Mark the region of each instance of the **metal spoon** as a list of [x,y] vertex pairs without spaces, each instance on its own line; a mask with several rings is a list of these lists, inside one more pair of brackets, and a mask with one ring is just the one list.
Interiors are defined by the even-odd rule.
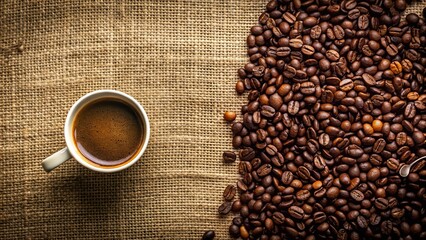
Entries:
[[399,171],[400,176],[405,177],[407,177],[409,175],[411,167],[415,164],[421,160],[426,159],[426,156],[424,156],[422,157],[417,159],[410,164],[406,164],[401,167]]

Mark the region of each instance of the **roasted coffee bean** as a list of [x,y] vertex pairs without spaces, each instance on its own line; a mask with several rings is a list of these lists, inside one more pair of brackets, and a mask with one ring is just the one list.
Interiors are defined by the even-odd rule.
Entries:
[[362,216],[361,215],[357,217],[356,221],[358,226],[362,229],[364,229],[368,227],[368,223],[366,219]]
[[374,121],[373,119],[372,125],[374,132],[381,132],[383,127],[383,122],[381,120],[375,119]]
[[326,53],[326,57],[331,61],[335,62],[336,61],[340,58],[340,56],[338,52],[334,50],[328,50]]
[[234,212],[239,212],[241,210],[242,206],[242,205],[241,201],[237,200],[233,202],[232,205],[231,210]]
[[252,171],[252,164],[251,166],[250,162],[242,161],[240,161],[238,170],[241,175],[243,175]]
[[208,231],[207,231],[203,234],[202,239],[203,240],[213,240],[215,237],[215,232],[211,230],[210,230]]
[[412,138],[416,144],[423,144],[425,141],[425,137],[424,133],[423,133],[419,131],[415,131],[414,133],[413,131]]
[[354,85],[353,81],[350,79],[345,79],[341,81],[339,85],[341,90],[345,92],[348,92],[353,89]]
[[300,88],[300,92],[306,95],[310,95],[315,93],[316,89],[315,85],[313,84],[315,83],[309,82],[303,82],[302,84],[301,82]]
[[370,223],[372,226],[376,226],[376,225],[380,224],[381,220],[381,219],[380,215],[375,214],[374,212],[370,217]]
[[223,152],[223,159],[225,163],[230,163],[235,162],[236,158],[236,154],[234,152],[230,151],[227,151]]
[[319,149],[319,144],[316,140],[312,139],[310,139],[307,143],[307,149],[308,153],[312,154],[316,154]]
[[351,20],[355,20],[359,18],[361,13],[359,9],[353,9],[349,11],[348,14],[348,18]]
[[282,183],[285,185],[290,185],[293,180],[294,176],[292,172],[288,171],[284,171],[286,172],[283,172],[281,179]]
[[301,49],[301,52],[306,55],[309,56],[313,55],[315,52],[315,51],[314,47],[313,47],[309,45],[303,45]]
[[380,210],[386,210],[388,207],[388,200],[384,198],[377,198],[374,203],[375,207]]
[[361,191],[357,190],[354,190],[350,192],[350,197],[351,195],[352,199],[358,202],[362,201],[364,199],[364,195]]
[[323,212],[319,211],[321,212],[315,212],[313,216],[313,219],[315,223],[319,224],[325,222],[327,219],[327,215]]
[[390,70],[396,75],[401,73],[402,71],[402,66],[400,62],[396,61],[395,61],[391,63],[390,66]]
[[284,215],[280,212],[274,212],[272,216],[272,218],[273,222],[277,225],[282,225],[284,224],[286,219]]
[[321,187],[314,192],[314,197],[319,198],[321,198],[325,196],[327,190],[323,187]]
[[251,161],[255,156],[255,151],[251,148],[247,148],[242,150],[239,152],[240,159],[244,161]]
[[296,199],[300,201],[304,201],[308,199],[310,197],[310,193],[309,190],[301,190],[297,192],[296,195]]
[[[232,211],[239,215],[229,228],[232,237],[246,239],[386,239],[390,238],[411,239],[424,239],[426,235],[423,224],[426,218],[422,206],[426,189],[422,186],[426,179],[425,160],[411,167],[411,173],[404,179],[398,172],[402,164],[409,164],[426,153],[426,97],[425,90],[426,58],[425,43],[426,23],[423,17],[408,13],[405,18],[400,16],[407,6],[406,0],[360,1],[353,0],[333,1],[271,0],[247,38],[249,62],[237,72],[240,79],[234,87],[239,95],[248,90],[248,103],[240,109],[243,121],[232,123],[232,147],[240,148],[238,170],[242,177],[237,182],[240,197],[232,203]],[[223,156],[225,162],[234,162],[237,156],[231,151],[226,151]],[[232,202],[232,187],[224,197]],[[226,120],[235,121],[236,116],[227,114]]]
[[275,145],[270,144],[268,145],[267,145],[265,149],[266,153],[267,153],[271,156],[272,156],[276,155],[278,151],[277,147],[273,146]]
[[329,147],[331,143],[330,136],[328,134],[324,133],[323,133],[319,136],[319,140],[318,140],[320,145],[322,145],[324,147]]
[[291,79],[292,78],[296,76],[297,71],[294,67],[290,66],[286,66],[283,71],[283,75],[286,77]]
[[313,26],[310,31],[310,37],[313,39],[317,39],[321,36],[322,30],[320,26],[318,25],[314,26]]
[[394,158],[391,158],[387,160],[386,163],[387,167],[391,170],[395,171],[397,170],[399,166],[399,162],[398,160]]
[[272,107],[276,110],[279,110],[281,107],[283,103],[282,97],[277,93],[276,93],[272,95],[271,95],[269,99],[269,102]]
[[265,224],[264,224],[266,229],[270,231],[274,229],[274,223],[272,219],[270,218],[266,218],[265,220]]
[[291,115],[296,115],[299,111],[299,109],[300,105],[298,101],[290,101],[288,105],[288,113]]
[[310,28],[308,27],[312,27],[316,25],[317,23],[317,18],[313,17],[308,17],[303,20],[303,24],[304,26]]
[[332,187],[328,189],[326,193],[327,198],[332,199],[334,199],[338,197],[340,190],[339,192],[339,188],[335,187]]
[[272,166],[269,164],[265,164],[261,166],[260,166],[257,171],[256,171],[259,177],[263,177],[269,174],[272,170]]
[[369,26],[369,19],[367,15],[361,15],[358,19],[358,25],[359,29],[364,30],[368,28]]
[[374,143],[373,150],[374,153],[381,153],[384,149],[386,145],[386,141],[382,138],[379,139]]
[[235,89],[238,94],[240,94],[244,93],[245,89],[244,83],[242,81],[238,81],[235,86]]
[[406,144],[407,142],[407,134],[405,132],[401,132],[399,133],[398,133],[395,140],[397,145],[402,146]]
[[398,51],[397,45],[396,47],[394,44],[391,44],[386,47],[386,51],[390,56],[394,56],[397,55]]
[[325,160],[322,156],[318,155],[317,154],[314,158],[314,165],[317,169],[322,170],[324,170],[326,168],[326,164]]
[[412,62],[411,61],[407,59],[403,59],[401,63],[403,71],[408,72],[410,72],[412,70],[413,66]]
[[291,51],[292,50],[288,47],[278,47],[276,51],[276,55],[279,57],[286,57],[290,55]]
[[406,19],[409,24],[413,24],[413,25],[418,23],[419,19],[419,16],[418,15],[414,13],[411,13],[407,15],[406,18]]
[[224,114],[224,118],[225,120],[230,122],[234,121],[236,117],[236,113],[234,112],[226,111]]
[[351,157],[357,158],[362,156],[364,153],[364,151],[359,146],[352,144],[347,147],[347,154]]
[[245,239],[247,239],[249,237],[249,233],[243,224],[241,227],[240,225],[240,236]]
[[374,77],[367,73],[363,73],[365,74],[362,74],[362,77],[366,85],[370,86],[374,86],[376,85],[376,81]]
[[414,103],[410,102],[412,103],[408,103],[405,108],[404,113],[404,117],[407,119],[411,119],[415,117],[416,115],[416,108],[414,104]]
[[345,36],[345,32],[343,28],[343,27],[340,26],[340,25],[337,25],[333,26],[334,37],[335,35],[336,39],[343,39]]
[[297,175],[302,179],[307,180],[310,178],[310,173],[309,169],[304,166],[300,166],[297,171]]
[[301,49],[303,45],[303,41],[300,39],[290,39],[289,44],[289,46],[295,49]]
[[237,225],[231,224],[233,225],[230,225],[229,230],[229,234],[232,235],[230,236],[235,238],[239,237],[240,233],[240,229]]
[[262,106],[261,111],[261,115],[268,118],[272,118],[275,114],[275,109],[272,107],[267,105],[263,105],[265,106]]
[[340,183],[346,186],[350,184],[350,176],[346,173],[342,173],[339,177]]
[[289,12],[285,12],[282,16],[283,19],[287,22],[291,24],[292,24],[296,21],[296,17],[292,14]]
[[368,171],[367,175],[367,179],[372,182],[376,181],[380,176],[380,170],[377,168],[372,168]]
[[316,190],[321,188],[322,186],[322,182],[318,180],[319,181],[315,181],[312,185],[312,188]]
[[289,215],[295,219],[301,220],[304,216],[304,210],[302,208],[295,206],[291,206],[288,211]]
[[225,189],[223,193],[223,196],[226,201],[232,201],[236,193],[236,187],[232,185],[228,185]]
[[318,232],[319,231],[320,232],[324,232],[328,230],[329,228],[329,223],[325,222],[321,224],[317,227]]
[[397,208],[393,208],[392,210],[391,208],[391,216],[396,219],[399,219],[403,217],[404,215],[404,209]]
[[256,66],[252,69],[254,70],[252,71],[254,76],[256,77],[260,77],[264,75],[265,67],[263,66]]

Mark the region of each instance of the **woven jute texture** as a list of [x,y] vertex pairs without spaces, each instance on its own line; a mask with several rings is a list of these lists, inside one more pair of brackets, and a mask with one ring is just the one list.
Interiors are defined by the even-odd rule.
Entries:
[[[221,159],[222,152],[231,148],[231,135],[229,127],[221,118],[225,110],[239,111],[246,98],[235,95],[233,88],[237,79],[236,70],[247,61],[245,39],[250,27],[255,24],[266,3],[259,0],[184,1],[180,0],[160,1],[46,1],[42,0],[1,1],[0,8],[0,239],[199,239],[205,230],[215,229],[218,239],[228,239],[228,226],[232,217],[220,217],[216,211],[222,200],[222,192],[227,184],[234,183],[238,177],[236,163],[225,165]],[[68,110],[77,99],[87,93],[99,89],[114,89],[123,91],[133,96],[143,104],[150,119],[152,131],[149,146],[141,161],[123,172],[112,174],[101,174],[86,169],[72,159],[48,174],[42,170],[40,163],[43,159],[64,146],[63,125]],[[416,2],[418,13],[425,2]]]

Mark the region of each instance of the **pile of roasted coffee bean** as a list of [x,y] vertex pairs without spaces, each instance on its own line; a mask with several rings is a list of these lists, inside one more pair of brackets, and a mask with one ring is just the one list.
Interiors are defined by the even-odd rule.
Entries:
[[[236,215],[229,229],[231,237],[248,239],[426,239],[426,161],[420,161],[405,179],[397,173],[400,167],[426,155],[425,137],[426,123],[426,27],[424,18],[415,14],[401,15],[408,5],[405,0],[272,0],[266,5],[266,10],[259,18],[259,25],[253,26],[247,39],[249,62],[238,71],[240,79],[236,84],[236,90],[240,95],[248,91],[248,102],[241,111],[243,121],[232,123],[233,147],[239,149],[238,156],[232,151],[224,152],[224,161],[232,162],[239,158],[239,172],[242,176],[235,186],[228,186],[224,193],[225,202],[218,208],[221,215],[232,211]],[[224,118],[232,122],[236,115],[228,112]]]

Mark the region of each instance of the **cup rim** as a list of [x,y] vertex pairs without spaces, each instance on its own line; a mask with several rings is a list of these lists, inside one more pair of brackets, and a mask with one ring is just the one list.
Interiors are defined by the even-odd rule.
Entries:
[[[136,99],[129,95],[123,92],[116,90],[97,90],[86,94],[78,99],[72,106],[68,112],[65,122],[64,131],[65,140],[68,150],[74,158],[76,160],[81,164],[86,167],[92,170],[99,172],[109,173],[116,172],[123,170],[131,166],[139,160],[145,151],[147,147],[149,141],[150,135],[150,125],[147,114],[142,106]],[[142,118],[143,126],[145,129],[144,141],[137,155],[132,159],[124,164],[117,167],[106,168],[98,167],[89,163],[84,159],[80,155],[78,150],[73,140],[72,127],[73,122],[77,115],[77,111],[81,107],[91,102],[92,101],[87,101],[88,98],[97,95],[101,95],[106,93],[116,95],[121,98],[124,98],[132,102],[139,112]]]

